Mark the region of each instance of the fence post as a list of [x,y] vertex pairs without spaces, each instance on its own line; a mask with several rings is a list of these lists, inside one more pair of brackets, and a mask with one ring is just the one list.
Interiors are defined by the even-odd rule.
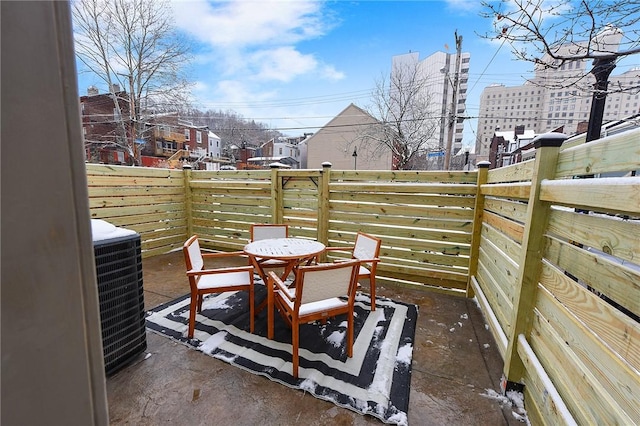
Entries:
[[[317,240],[322,243],[328,246],[329,222],[329,200],[330,202],[329,191],[331,170],[332,164],[329,162],[322,162],[321,179],[321,183],[319,187],[318,201],[317,232]],[[326,261],[326,254],[322,254],[320,261]]]
[[192,170],[192,166],[189,164],[184,164],[183,167],[184,189],[185,195],[185,210],[186,222],[187,226],[185,240],[190,237],[193,233],[192,203],[191,180],[192,176],[191,174]]
[[560,147],[568,136],[558,133],[546,133],[535,138],[536,155],[527,209],[518,276],[515,290],[510,334],[508,338],[508,346],[505,354],[504,375],[502,382],[503,391],[521,388],[520,382],[525,371],[525,367],[517,352],[518,336],[522,334],[528,341],[533,321],[533,311],[540,272],[540,267],[544,249],[545,238],[544,234],[547,227],[550,206],[550,202],[539,200],[541,184],[544,179],[554,179]]
[[485,197],[482,193],[481,186],[487,182],[489,166],[491,162],[483,161],[477,164],[478,169],[477,180],[477,186],[474,210],[474,216],[472,230],[472,236],[469,269],[466,295],[469,299],[474,297],[474,293],[472,285],[472,277],[476,275],[478,266],[478,260],[482,226],[483,213]]
[[283,224],[283,194],[282,181],[279,174],[279,166],[274,163],[270,164],[271,172],[271,206],[272,224]]

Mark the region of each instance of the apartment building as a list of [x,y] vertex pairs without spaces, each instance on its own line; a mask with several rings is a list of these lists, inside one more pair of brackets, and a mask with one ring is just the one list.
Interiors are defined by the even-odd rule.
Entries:
[[[490,156],[492,138],[496,132],[512,131],[518,126],[524,126],[538,134],[557,130],[569,135],[582,132],[589,120],[595,78],[590,73],[591,61],[577,60],[564,63],[556,68],[545,68],[538,66],[532,79],[519,86],[508,87],[502,84],[494,84],[485,88],[481,94],[476,145],[476,161],[491,161]],[[603,122],[623,119],[640,111],[640,68],[635,68],[621,74],[609,77],[609,89],[603,118]]]
[[[392,58],[392,82],[394,78],[394,70],[402,70],[417,63],[420,78],[428,83],[423,86],[424,96],[428,97],[433,109],[429,115],[438,118],[434,123],[436,127],[433,133],[433,142],[429,144],[433,152],[430,154],[441,161],[434,168],[442,168],[445,151],[449,138],[451,138],[452,146],[452,156],[461,149],[463,136],[463,118],[466,114],[466,105],[470,58],[470,54],[461,52],[458,70],[456,67],[457,53],[436,52],[420,61],[418,52],[411,52],[406,54],[397,55]],[[449,126],[450,120],[455,116],[455,126]]]

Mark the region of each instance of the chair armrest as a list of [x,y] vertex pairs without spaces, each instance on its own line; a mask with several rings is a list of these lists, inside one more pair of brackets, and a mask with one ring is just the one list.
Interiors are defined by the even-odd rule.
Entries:
[[233,252],[217,252],[213,253],[207,252],[203,252],[202,255],[203,258],[219,258],[237,256],[245,257],[247,256],[245,252],[241,251],[235,251]]
[[276,275],[273,271],[267,273],[268,281],[272,281],[275,285],[277,290],[278,290],[283,294],[290,300],[293,301],[295,298],[295,293],[291,291],[281,279],[281,278]]
[[325,251],[353,251],[354,249],[354,247],[325,247]]
[[214,269],[192,270],[186,272],[187,276],[194,276],[203,275],[224,273],[241,272],[249,272],[253,273],[254,269],[252,266],[244,266],[240,267],[218,268]]

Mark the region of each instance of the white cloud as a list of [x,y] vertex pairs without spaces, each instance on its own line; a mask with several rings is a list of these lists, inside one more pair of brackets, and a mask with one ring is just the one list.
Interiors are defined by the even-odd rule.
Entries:
[[332,65],[324,63],[312,54],[302,52],[295,44],[320,37],[333,27],[337,21],[328,17],[331,12],[325,10],[323,2],[304,0],[252,1],[243,0],[217,1],[192,0],[186,1],[174,0],[173,4],[176,26],[197,41],[197,64],[202,69],[210,69],[212,75],[247,81],[290,83],[299,76],[310,75],[327,80],[338,80],[344,78],[343,74]]
[[476,0],[446,0],[446,4],[450,10],[466,12],[477,12],[481,7],[481,3]]
[[303,55],[292,47],[288,46],[275,49],[258,51],[251,55],[250,62],[255,63],[258,69],[258,73],[255,78],[262,80],[275,80],[284,82],[288,82],[297,76],[312,72],[316,69],[318,63],[312,55]]
[[321,75],[328,79],[333,80],[341,80],[345,78],[346,77],[344,73],[340,71],[337,70],[334,66],[330,65],[325,65],[321,70]]
[[258,92],[253,88],[237,80],[223,80],[218,82],[216,90],[227,103],[241,105],[250,104],[266,100],[271,100],[276,92],[263,91],[265,92]]
[[237,48],[267,45],[290,44],[322,35],[329,27],[322,17],[322,2],[312,1],[245,1],[241,0],[208,2],[200,0],[173,1],[177,26],[199,40],[212,46],[227,48],[233,46]]

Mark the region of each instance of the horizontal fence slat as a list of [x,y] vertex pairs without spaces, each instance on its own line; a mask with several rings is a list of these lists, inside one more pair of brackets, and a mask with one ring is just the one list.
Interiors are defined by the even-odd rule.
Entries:
[[556,178],[613,172],[626,172],[640,170],[640,135],[640,128],[621,133],[586,143],[578,144],[561,152],[558,159]]
[[524,231],[524,227],[523,225],[493,213],[484,211],[484,224],[492,227],[518,243],[522,243]]
[[530,193],[531,185],[528,181],[523,183],[503,184],[487,184],[481,185],[481,193],[486,196],[490,196],[510,198],[521,199],[528,199]]
[[634,215],[640,215],[640,177],[629,177],[627,178],[609,178],[575,179],[544,181],[541,186],[540,199],[552,203],[578,207],[582,209],[594,210],[602,212],[619,212]]
[[484,209],[522,224],[525,223],[527,211],[527,204],[520,201],[490,197],[486,197],[484,205]]
[[635,220],[621,220],[620,218],[607,215],[585,214],[563,209],[556,209],[552,208],[549,219],[548,233],[570,240],[585,246],[591,247],[624,260],[637,263],[640,258],[640,243],[638,238],[631,238],[629,236],[640,235],[640,221]]
[[331,173],[332,180],[339,181],[383,182],[387,181],[398,182],[432,183],[441,182],[470,183],[477,183],[477,172],[445,171],[392,171],[332,170]]
[[533,160],[518,163],[495,169],[490,170],[487,177],[487,183],[490,184],[510,182],[530,181],[532,179],[534,162]]
[[622,264],[614,258],[603,253],[594,252],[557,239],[548,237],[546,243],[545,258],[551,263],[562,269],[585,285],[590,287],[632,312],[640,312],[640,268],[633,269]]

